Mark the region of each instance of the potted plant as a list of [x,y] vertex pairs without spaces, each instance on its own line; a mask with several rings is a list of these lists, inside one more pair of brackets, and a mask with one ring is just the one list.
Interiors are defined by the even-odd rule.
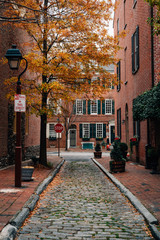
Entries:
[[128,149],[128,145],[126,143],[122,142],[120,142],[119,145],[122,155],[123,158],[126,159],[127,159],[127,154],[128,150],[127,152]]
[[32,166],[23,166],[21,170],[22,170],[21,174],[22,172],[22,181],[32,181],[33,180],[32,176],[34,169],[34,167]]
[[137,136],[133,136],[130,140],[130,144],[131,154],[133,151],[133,146],[138,146],[139,140],[138,142],[138,137]]
[[158,151],[156,148],[151,146],[152,147],[148,148],[148,157],[150,160],[152,168],[152,170],[151,174],[153,174],[157,173],[158,160],[159,156]]
[[106,142],[103,140],[101,144],[101,145],[104,150],[106,146]]
[[98,142],[97,141],[95,148],[94,157],[97,158],[101,158],[102,157],[101,144]]
[[122,152],[120,148],[120,143],[119,141],[115,141],[113,145],[113,148],[110,153],[111,158],[110,165],[110,172],[115,172],[113,173],[120,172],[124,172],[125,170],[125,164],[126,162],[124,158],[123,157]]

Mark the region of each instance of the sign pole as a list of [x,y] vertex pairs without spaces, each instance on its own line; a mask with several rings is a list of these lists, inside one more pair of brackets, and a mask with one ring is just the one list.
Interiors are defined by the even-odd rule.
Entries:
[[58,156],[60,156],[60,133],[58,133]]
[[63,129],[63,125],[59,123],[57,123],[54,127],[55,132],[58,133],[58,156],[60,156],[60,133],[62,133]]

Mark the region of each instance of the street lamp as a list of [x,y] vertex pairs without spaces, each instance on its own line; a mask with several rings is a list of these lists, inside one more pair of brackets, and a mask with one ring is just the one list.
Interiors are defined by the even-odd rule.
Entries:
[[[21,162],[22,156],[21,137],[21,112],[19,111],[17,112],[16,113],[16,139],[15,158],[15,187],[21,187]],[[20,78],[22,75],[26,70],[28,66],[28,63],[26,59],[22,57],[22,55],[19,50],[19,49],[16,48],[16,45],[12,45],[12,48],[7,50],[5,57],[8,59],[8,62],[10,69],[14,70],[18,70],[22,59],[26,61],[26,65],[25,68],[22,73],[20,73],[18,77],[16,94],[19,95],[21,94],[21,85]]]

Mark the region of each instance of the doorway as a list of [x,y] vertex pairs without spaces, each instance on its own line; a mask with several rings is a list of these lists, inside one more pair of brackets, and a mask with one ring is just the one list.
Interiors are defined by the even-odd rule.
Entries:
[[76,147],[76,129],[70,129],[70,147]]

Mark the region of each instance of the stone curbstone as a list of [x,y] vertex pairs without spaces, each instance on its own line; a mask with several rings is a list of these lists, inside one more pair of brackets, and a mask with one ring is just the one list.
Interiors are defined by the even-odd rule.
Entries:
[[10,224],[7,224],[2,230],[0,234],[0,240],[13,240],[16,235],[17,231],[17,228],[14,226]]
[[[152,230],[152,234],[158,237],[157,233],[159,233],[160,234],[157,228],[152,224],[158,224],[158,220],[151,214],[137,198],[122,184],[107,170],[98,162],[94,159],[92,157],[92,161],[103,171],[105,175],[109,177],[109,178],[119,189],[130,201],[135,208],[140,212],[146,221],[149,226],[151,226]],[[156,239],[160,239],[160,238],[156,238]]]
[[18,228],[19,228],[27,217],[28,217],[29,213],[30,213],[29,208],[25,207],[26,208],[22,208],[22,210],[14,217],[9,221],[10,224]]
[[24,207],[30,208],[29,209],[29,211],[33,211],[34,208],[36,204],[39,199],[39,195],[35,194],[33,194],[25,204]]
[[153,236],[156,240],[160,240],[160,233],[155,225],[151,224],[149,224],[149,228]]

